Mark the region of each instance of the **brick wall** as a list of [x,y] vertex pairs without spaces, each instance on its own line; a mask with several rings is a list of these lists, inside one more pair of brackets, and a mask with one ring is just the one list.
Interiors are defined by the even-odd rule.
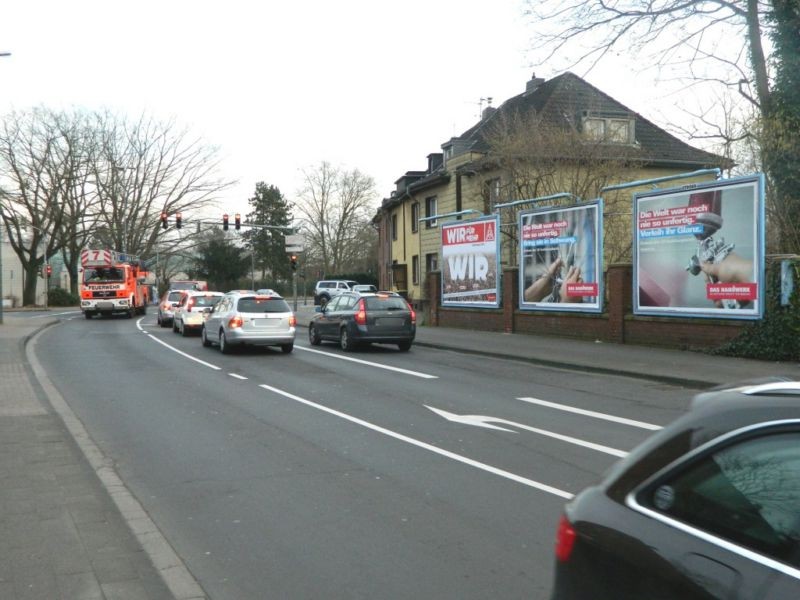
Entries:
[[606,277],[607,300],[603,313],[562,313],[546,311],[519,311],[518,306],[518,270],[514,268],[503,271],[502,307],[498,309],[477,309],[442,307],[440,303],[441,289],[441,272],[430,273],[426,281],[430,302],[426,307],[425,322],[431,326],[453,327],[483,331],[495,331],[564,337],[587,340],[677,348],[712,348],[737,336],[743,329],[752,325],[749,321],[668,317],[636,316],[632,314],[632,272],[630,264],[609,265]]

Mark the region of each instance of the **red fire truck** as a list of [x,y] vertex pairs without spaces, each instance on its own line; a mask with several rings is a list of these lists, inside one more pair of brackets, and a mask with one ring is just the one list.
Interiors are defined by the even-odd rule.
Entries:
[[142,262],[136,257],[109,250],[86,249],[81,252],[81,268],[80,287],[81,309],[88,320],[97,314],[110,315],[114,313],[125,313],[130,319],[136,314],[145,314],[148,300],[147,272]]

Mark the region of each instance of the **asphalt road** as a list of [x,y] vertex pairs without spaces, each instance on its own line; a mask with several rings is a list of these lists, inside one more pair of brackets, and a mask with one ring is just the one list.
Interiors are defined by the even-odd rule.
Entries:
[[387,345],[345,354],[333,344],[310,348],[301,328],[294,353],[284,356],[279,349],[241,351],[227,357],[214,348],[203,348],[198,337],[184,338],[156,325],[153,312],[140,319],[85,319],[78,313],[44,333],[34,351],[78,417],[211,598],[350,598],[546,598],[552,581],[553,537],[563,503],[659,426],[677,417],[689,403],[687,391],[661,384],[536,367],[515,362],[415,347],[407,354]]

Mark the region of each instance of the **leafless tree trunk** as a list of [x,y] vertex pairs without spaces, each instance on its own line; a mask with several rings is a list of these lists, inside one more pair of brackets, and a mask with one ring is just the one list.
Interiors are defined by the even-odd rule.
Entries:
[[307,262],[317,260],[325,274],[333,274],[355,267],[371,249],[365,248],[363,242],[363,230],[371,227],[370,222],[375,206],[376,193],[374,180],[356,169],[349,171],[336,168],[323,161],[317,167],[304,171],[305,185],[298,193],[297,209],[296,214],[305,221]]

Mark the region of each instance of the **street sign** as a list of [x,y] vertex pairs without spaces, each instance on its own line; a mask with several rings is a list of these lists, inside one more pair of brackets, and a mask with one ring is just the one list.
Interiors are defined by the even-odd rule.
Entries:
[[302,252],[304,249],[305,239],[303,234],[294,234],[290,235],[285,235],[285,248],[286,252]]

